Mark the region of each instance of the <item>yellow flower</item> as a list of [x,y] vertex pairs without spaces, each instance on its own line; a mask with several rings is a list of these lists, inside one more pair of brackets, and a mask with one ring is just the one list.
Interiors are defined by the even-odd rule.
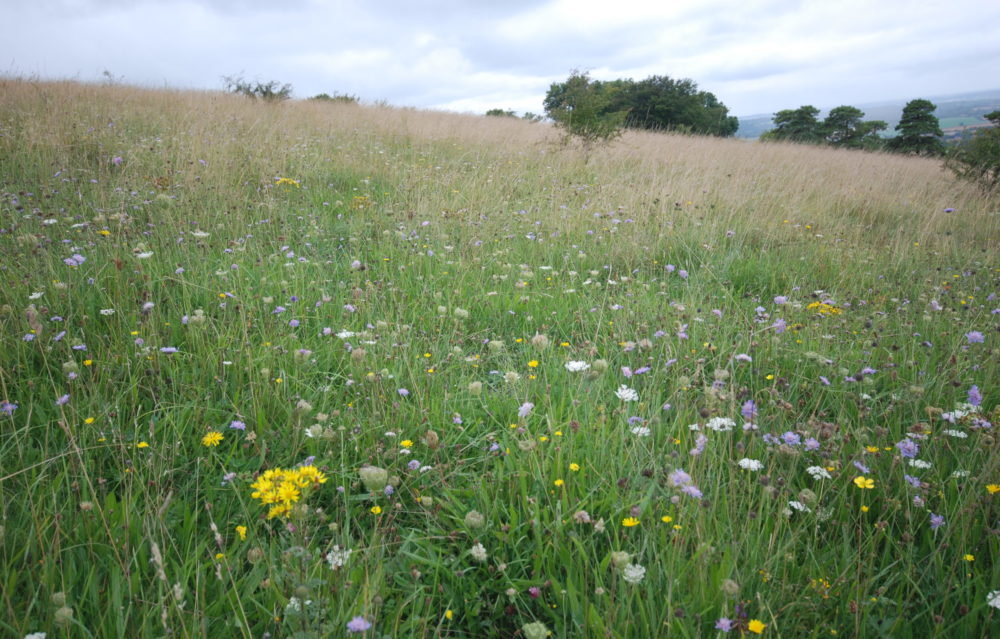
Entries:
[[84,421],[84,423],[89,425],[90,424],[94,423],[95,419],[96,418],[91,417],[87,417]]
[[218,432],[214,431],[210,431],[203,437],[201,441],[202,445],[209,447],[214,446],[218,446],[224,438],[222,434]]
[[870,508],[866,505],[862,505],[861,507],[861,511],[864,513],[865,513],[869,512]]
[[864,489],[870,489],[874,488],[875,480],[870,478],[866,478],[863,476],[858,476],[853,480],[855,485],[859,488]]
[[140,448],[145,448],[150,447],[148,443],[144,441],[140,441],[140,442],[136,444],[136,447],[142,449]]
[[409,448],[413,446],[413,444],[412,440],[407,439],[402,441],[401,440],[400,445],[405,448]]
[[444,615],[448,621],[452,620],[454,615],[453,610],[449,609],[445,611]]
[[989,484],[985,487],[990,495],[994,494],[998,492],[1000,492],[1000,484]]
[[752,619],[748,624],[748,630],[755,634],[762,634],[765,628],[766,628],[766,624],[756,619]]
[[564,483],[565,483],[563,479],[557,479],[553,482],[556,487],[560,487],[564,485]]
[[866,446],[866,451],[870,453],[875,453],[879,452],[879,448],[876,446]]
[[970,554],[965,554],[963,557],[964,560],[968,562],[973,562],[975,558],[974,559],[974,555]]
[[579,464],[577,463],[570,463],[569,468],[570,472],[578,472],[581,468]]
[[283,177],[277,179],[275,186],[288,185],[294,186],[296,187],[300,187],[300,182],[296,180],[287,177]]
[[100,234],[104,236],[109,236],[111,232],[105,229],[103,229],[99,231],[99,235]]
[[634,517],[627,517],[622,520],[622,526],[627,527],[633,527],[639,524],[640,520]]
[[672,517],[668,515],[665,515],[661,517],[661,521],[664,523],[669,523],[673,521]]
[[376,505],[377,506],[373,506],[370,510],[371,513],[377,515],[381,513],[382,511],[381,507]]
[[225,558],[225,555],[222,553],[218,553],[215,555],[215,559],[217,560],[221,560]]
[[245,540],[247,535],[247,526],[237,525],[235,529],[239,536],[241,540]]
[[540,363],[536,360],[532,360],[528,362],[528,367],[533,368],[537,368],[539,364]]

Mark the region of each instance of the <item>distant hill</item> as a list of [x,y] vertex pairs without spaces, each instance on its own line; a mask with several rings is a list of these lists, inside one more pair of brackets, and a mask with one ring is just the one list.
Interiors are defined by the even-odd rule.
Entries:
[[[903,107],[909,100],[925,97],[937,105],[936,115],[939,119],[947,137],[959,136],[963,129],[980,126],[988,126],[989,122],[982,117],[986,113],[1000,109],[1000,89],[942,96],[917,96],[905,99],[864,104],[850,104],[864,111],[866,120],[883,120],[889,123],[888,133],[892,133],[892,130],[899,121]],[[758,114],[739,118],[740,126],[735,136],[745,138],[757,138],[763,133],[773,128],[773,114]],[[831,105],[823,109],[819,117],[824,118],[830,109],[839,105]],[[803,105],[791,104],[784,108],[793,109]]]

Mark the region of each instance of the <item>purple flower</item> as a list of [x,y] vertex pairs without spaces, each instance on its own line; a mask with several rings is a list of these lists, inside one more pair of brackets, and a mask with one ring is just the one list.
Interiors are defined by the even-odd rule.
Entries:
[[526,417],[530,414],[534,407],[534,404],[530,402],[524,402],[519,408],[518,412],[518,416],[522,418]]
[[776,296],[773,301],[777,305],[782,305],[786,303],[787,303],[787,297],[785,296]]
[[534,599],[539,598],[541,594],[541,590],[538,586],[533,586],[528,588],[528,592],[530,596]]
[[869,467],[868,467],[859,461],[855,460],[853,464],[860,472],[864,474],[868,474],[871,472]]
[[780,334],[786,331],[787,325],[784,319],[777,318],[770,328],[774,328],[776,333]]
[[395,490],[393,486],[391,484],[387,484],[383,490],[384,494],[386,497],[390,497],[394,494]]
[[786,431],[781,437],[784,443],[790,446],[798,446],[801,442],[801,436],[794,432],[790,431]]
[[908,437],[903,440],[896,443],[896,447],[904,458],[915,458],[919,452],[919,445]]
[[36,335],[32,333],[28,333],[23,336],[22,340],[26,342],[30,342],[35,339]]
[[410,393],[409,389],[403,388],[399,388],[397,392],[402,397],[407,397]]
[[56,400],[56,405],[58,406],[62,406],[69,402],[70,396],[70,394],[64,394],[64,395],[60,397]]
[[907,475],[909,474],[904,474],[904,480],[908,482],[912,487],[919,488],[923,485],[921,481],[918,477]]
[[703,496],[703,494],[698,487],[693,484],[688,484],[681,488],[681,492],[690,496],[697,499],[701,499]]
[[121,156],[114,156],[111,161],[113,165],[118,166],[122,165],[123,159]]
[[672,264],[666,264],[665,269],[668,273],[672,273],[675,271],[676,267]]
[[972,331],[965,334],[965,336],[970,344],[973,343],[984,343],[984,336],[981,332],[977,331]]
[[832,384],[831,383],[828,378],[824,376],[820,376],[819,378],[821,382],[824,386],[829,386]]
[[278,305],[272,312],[272,314],[279,314],[285,312],[287,309],[285,307]]
[[295,328],[299,326],[300,325],[300,321],[296,319],[293,319],[289,321],[289,326],[293,328]]
[[634,375],[630,367],[624,366],[622,368],[621,366],[621,371],[624,377],[626,378],[630,378]]
[[679,468],[669,474],[669,479],[674,487],[681,486],[686,484],[690,484],[692,480],[691,476],[682,469]]
[[743,403],[741,410],[741,414],[744,419],[752,421],[757,415],[757,409],[754,401],[751,399]]
[[749,354],[741,353],[735,356],[734,359],[735,361],[744,362],[752,362],[752,358]]
[[245,423],[239,420],[234,420],[230,422],[229,428],[238,430],[245,431],[246,427]]
[[932,530],[936,530],[938,528],[945,525],[945,520],[943,516],[932,513],[930,513],[930,526]]
[[968,403],[974,406],[981,406],[982,396],[977,385],[972,385],[968,392]]
[[407,465],[408,469],[412,471],[414,471],[419,470],[419,469],[421,465],[419,461],[414,459],[410,461],[409,461]]
[[689,337],[686,332],[688,325],[686,324],[682,324],[676,336],[680,339],[688,339]]
[[721,319],[723,315],[723,312],[719,309],[713,309],[711,312],[719,318]]
[[705,447],[707,443],[707,437],[703,434],[700,433],[696,438],[696,447],[690,450],[690,456],[697,456],[704,452]]
[[171,354],[179,352],[179,351],[180,350],[175,347],[161,347],[159,350],[163,353],[167,354]]
[[725,632],[731,631],[733,627],[733,622],[729,619],[725,617],[716,620],[715,629]]
[[2,401],[4,402],[0,402],[0,411],[9,416],[18,408],[18,405],[10,402],[6,400]]
[[356,616],[347,623],[347,630],[351,633],[361,633],[366,631],[371,628],[372,624],[366,620],[363,616]]
[[805,440],[804,445],[804,449],[807,451],[814,451],[819,450],[820,446],[820,442],[816,439],[811,437]]
[[679,271],[678,269],[678,274],[681,278],[686,280],[688,277],[688,273],[685,269],[680,269]]
[[351,313],[353,313],[356,311],[356,307],[350,304],[346,304],[343,308],[347,311]]

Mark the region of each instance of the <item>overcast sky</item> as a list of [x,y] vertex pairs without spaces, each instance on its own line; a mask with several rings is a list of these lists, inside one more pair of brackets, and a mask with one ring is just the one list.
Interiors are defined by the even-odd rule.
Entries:
[[595,79],[644,78],[654,74],[695,80],[701,89],[713,92],[736,116],[766,113],[807,104],[824,107],[1000,88],[1000,3],[995,0],[659,0],[650,2],[571,0],[0,0],[0,74],[100,81],[104,70],[127,83],[155,87],[221,89],[223,76],[243,73],[246,78],[292,83],[295,97],[338,92],[397,105],[480,113],[494,107],[539,113],[549,84],[566,79],[572,69],[588,70]]

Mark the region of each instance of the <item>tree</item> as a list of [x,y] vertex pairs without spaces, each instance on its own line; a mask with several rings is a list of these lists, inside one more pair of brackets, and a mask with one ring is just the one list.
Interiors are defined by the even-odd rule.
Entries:
[[494,108],[486,111],[485,116],[507,117],[516,118],[517,116],[514,110],[506,110],[499,108]]
[[621,110],[615,100],[616,94],[621,88],[620,81],[604,82],[589,79],[589,74],[573,71],[567,81],[551,85],[544,101],[544,107],[547,114],[569,136],[580,140],[588,153],[597,143],[605,143],[619,136],[624,126],[627,110]]
[[291,84],[282,84],[277,81],[262,82],[258,81],[251,82],[245,79],[240,75],[235,76],[224,76],[223,80],[226,90],[235,94],[243,95],[252,99],[262,99],[266,101],[284,101],[291,97],[292,88]]
[[311,100],[322,102],[335,102],[355,105],[360,104],[360,99],[358,96],[349,94],[343,94],[336,92],[332,95],[325,93],[318,94],[309,98]]
[[879,133],[887,128],[887,123],[881,120],[863,121],[864,112],[855,107],[844,105],[832,109],[822,123],[822,128],[827,142],[834,146],[848,148],[877,149],[883,144]]
[[738,119],[728,115],[728,108],[712,93],[698,90],[697,84],[691,79],[676,80],[666,76],[653,76],[638,82],[624,80],[617,98],[622,108],[629,110],[625,125],[631,128],[674,130],[726,137],[734,134],[739,127]]
[[773,118],[775,128],[762,135],[760,139],[768,141],[788,141],[806,143],[822,143],[825,139],[823,127],[817,119],[820,110],[810,105],[805,105],[795,109],[778,111]]
[[993,126],[977,130],[973,134],[951,150],[946,159],[946,166],[960,178],[975,182],[985,191],[990,192],[1000,189],[1000,110],[987,113],[984,117],[991,122]]
[[941,138],[943,134],[937,117],[932,114],[938,107],[926,99],[916,99],[907,103],[903,110],[901,119],[895,128],[898,133],[896,137],[888,141],[886,146],[890,150],[901,153],[924,155],[940,155],[944,153],[945,148]]

